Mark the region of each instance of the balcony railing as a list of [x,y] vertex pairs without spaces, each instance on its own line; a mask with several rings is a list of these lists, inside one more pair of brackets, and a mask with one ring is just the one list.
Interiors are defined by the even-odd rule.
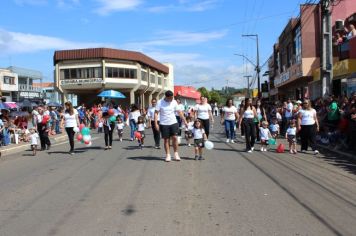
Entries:
[[335,45],[333,48],[333,56],[339,58],[339,60],[351,59],[352,58],[356,59],[356,37],[354,37],[338,45]]
[[41,88],[39,87],[34,87],[30,85],[29,86],[24,84],[19,84],[18,86],[18,90],[21,91],[26,91],[37,92],[41,92]]

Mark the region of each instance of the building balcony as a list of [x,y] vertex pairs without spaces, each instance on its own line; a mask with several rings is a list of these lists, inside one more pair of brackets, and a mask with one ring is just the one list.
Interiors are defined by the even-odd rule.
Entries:
[[338,58],[339,61],[347,59],[356,59],[356,37],[354,37],[343,43],[342,44],[336,45],[333,48],[333,56],[337,58]]
[[33,87],[32,85],[20,84],[18,86],[18,91],[22,91],[35,92],[41,92],[42,89],[39,87]]

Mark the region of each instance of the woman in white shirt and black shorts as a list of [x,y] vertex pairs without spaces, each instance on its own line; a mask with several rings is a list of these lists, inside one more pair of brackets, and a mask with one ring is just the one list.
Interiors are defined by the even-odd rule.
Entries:
[[195,113],[195,118],[200,120],[202,124],[205,131],[206,136],[209,137],[210,121],[210,119],[212,123],[214,122],[212,114],[212,109],[210,105],[209,103],[208,105],[207,98],[203,96],[201,98],[201,104],[197,104],[194,109]]
[[316,135],[319,130],[319,124],[316,111],[311,106],[311,102],[307,99],[303,101],[303,106],[302,110],[299,110],[298,119],[298,131],[300,132],[301,144],[301,152],[305,152],[308,148],[308,144],[309,144],[314,152],[314,154],[318,154],[319,153],[317,149],[316,148]]
[[79,124],[78,112],[73,108],[72,103],[68,101],[68,102],[65,103],[65,110],[63,118],[64,125],[66,132],[67,133],[70,145],[70,150],[69,152],[72,156],[74,153],[74,136],[75,134],[74,129],[75,127],[79,127],[80,122]]

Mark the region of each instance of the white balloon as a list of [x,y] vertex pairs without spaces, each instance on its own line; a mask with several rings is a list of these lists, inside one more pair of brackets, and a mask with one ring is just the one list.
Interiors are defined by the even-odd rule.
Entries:
[[181,136],[178,136],[177,139],[178,144],[181,144]]
[[207,140],[207,141],[204,142],[204,145],[207,150],[211,150],[215,147],[214,146],[213,142]]
[[91,136],[89,135],[83,135],[83,138],[84,142],[90,142],[91,140]]
[[74,127],[73,130],[76,134],[77,133],[79,132],[79,128],[78,127]]

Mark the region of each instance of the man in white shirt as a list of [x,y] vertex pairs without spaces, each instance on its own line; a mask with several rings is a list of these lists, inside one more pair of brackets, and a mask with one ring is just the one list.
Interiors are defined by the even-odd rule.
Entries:
[[[177,137],[179,130],[179,126],[175,114],[177,110],[181,119],[182,119],[185,125],[187,125],[186,120],[182,111],[178,111],[178,105],[176,101],[174,100],[172,91],[168,90],[165,94],[165,98],[159,101],[156,106],[154,119],[155,123],[156,130],[160,130],[162,137],[164,140],[164,146],[166,154],[165,162],[171,162],[170,147],[170,137],[173,140],[174,158],[177,161],[181,161],[178,153],[178,142]],[[160,123],[158,123],[158,118],[159,116]]]
[[[157,99],[155,98],[154,97],[151,101],[151,105],[148,109],[148,113],[149,125],[150,125],[152,129],[155,142],[155,147],[156,149],[160,149],[160,134],[159,130],[156,129],[155,124],[154,118],[155,116],[156,107],[157,103]],[[158,125],[159,123],[159,115],[158,117]]]

